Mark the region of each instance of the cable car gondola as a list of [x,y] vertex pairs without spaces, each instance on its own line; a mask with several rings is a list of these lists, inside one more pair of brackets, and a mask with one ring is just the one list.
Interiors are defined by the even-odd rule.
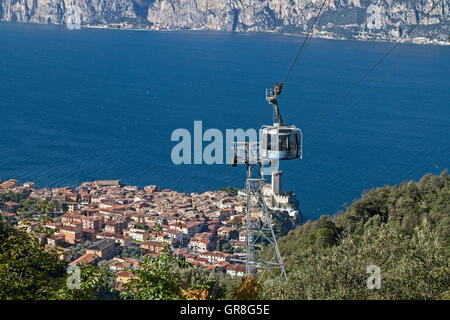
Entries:
[[301,158],[302,156],[302,133],[300,129],[293,125],[291,126],[281,126],[276,123],[272,126],[264,125],[261,129],[261,146],[260,151],[263,158],[271,160],[287,160]]
[[286,160],[302,158],[302,152],[303,136],[301,130],[294,125],[290,126],[285,125],[280,114],[277,101],[277,96],[282,93],[283,83],[277,83],[275,88],[266,91],[266,101],[273,105],[275,116],[278,122],[274,121],[273,126],[265,125],[260,129],[260,154],[263,159],[272,160]]

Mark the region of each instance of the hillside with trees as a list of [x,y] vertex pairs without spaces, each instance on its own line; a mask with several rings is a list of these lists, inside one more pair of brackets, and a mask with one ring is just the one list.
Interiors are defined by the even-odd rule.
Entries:
[[[310,221],[292,231],[279,241],[280,250],[287,264],[288,281],[266,281],[263,296],[270,299],[450,299],[450,178],[445,170],[440,176],[428,174],[418,182],[404,182],[399,185],[373,189],[347,207],[344,213],[332,217],[324,216],[315,221]],[[366,271],[370,265],[379,266],[381,273],[381,289],[369,290],[366,283],[371,274]]]

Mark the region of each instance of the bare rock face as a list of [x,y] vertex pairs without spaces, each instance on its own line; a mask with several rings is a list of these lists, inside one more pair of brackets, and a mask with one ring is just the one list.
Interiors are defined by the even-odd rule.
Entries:
[[[276,32],[298,34],[305,34],[321,7],[323,0],[0,0],[0,21],[62,24],[67,22],[71,4],[79,7],[81,14],[81,24],[104,24],[114,22],[130,22],[137,21],[179,29],[214,30],[240,32]],[[408,29],[422,18],[436,0],[330,0],[323,13],[314,32],[314,36],[337,39],[352,39],[393,41],[404,35]],[[450,0],[441,0],[439,4],[427,18],[418,26],[407,40],[415,42],[450,44],[449,10]]]
[[[286,33],[303,33],[307,31],[309,26],[319,11],[323,1],[319,0],[155,0],[149,7],[147,19],[152,23],[175,28],[230,31],[274,31]],[[362,0],[330,0],[329,4],[324,11],[316,29],[315,36],[339,39],[393,40],[401,36],[414,24],[419,21],[432,6],[432,0],[380,0],[376,1]],[[433,11],[416,29],[409,40],[417,42],[424,38],[423,42],[436,41],[450,44],[449,37],[449,0],[444,0]]]
[[182,28],[212,30],[229,31],[260,31],[273,30],[276,26],[276,16],[272,9],[267,5],[267,1],[247,0],[231,0],[227,1],[201,0],[156,0],[149,8],[147,20],[152,23],[165,25],[174,28]]
[[68,16],[68,9],[71,5],[75,5],[80,8],[81,16],[81,23],[86,24],[103,23],[119,21],[136,18],[132,0],[0,0],[0,21],[52,24],[59,24],[66,23]]

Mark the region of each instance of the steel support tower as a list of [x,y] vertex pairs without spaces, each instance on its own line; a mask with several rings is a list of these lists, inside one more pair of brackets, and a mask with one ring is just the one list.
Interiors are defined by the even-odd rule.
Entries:
[[[254,276],[258,282],[264,277],[266,273],[273,277],[277,277],[281,276],[286,280],[286,273],[275,235],[273,229],[273,224],[269,210],[264,198],[264,184],[265,184],[263,163],[259,157],[259,143],[247,143],[235,144],[235,163],[245,163],[247,168],[245,188],[246,194],[246,274]],[[252,217],[252,209],[256,209],[257,217]],[[264,249],[262,244],[268,244]]]

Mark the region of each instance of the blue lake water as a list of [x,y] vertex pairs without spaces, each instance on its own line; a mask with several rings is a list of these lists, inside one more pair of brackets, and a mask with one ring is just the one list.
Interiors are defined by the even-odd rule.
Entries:
[[[98,179],[119,179],[124,183],[141,186],[154,184],[184,192],[201,192],[229,185],[242,187],[246,169],[219,165],[173,165],[170,152],[175,143],[170,141],[172,131],[178,128],[193,130],[194,120],[203,120],[203,129],[252,128],[264,113],[263,123],[270,124],[272,115],[265,101],[265,89],[282,80],[302,40],[292,36],[198,32],[151,32],[107,30],[69,30],[62,27],[2,23],[0,31],[0,179],[16,178],[23,182],[31,180],[42,186],[65,186]],[[405,44],[399,47],[376,70],[324,119],[305,132],[304,160],[282,162],[283,189],[296,191],[304,216],[311,217],[334,213],[372,187],[396,184],[407,179],[418,179],[426,173],[439,173],[450,166],[450,47],[424,46]],[[331,107],[338,98],[393,45],[388,43],[321,40],[312,39],[279,100],[285,122],[306,129]]]

